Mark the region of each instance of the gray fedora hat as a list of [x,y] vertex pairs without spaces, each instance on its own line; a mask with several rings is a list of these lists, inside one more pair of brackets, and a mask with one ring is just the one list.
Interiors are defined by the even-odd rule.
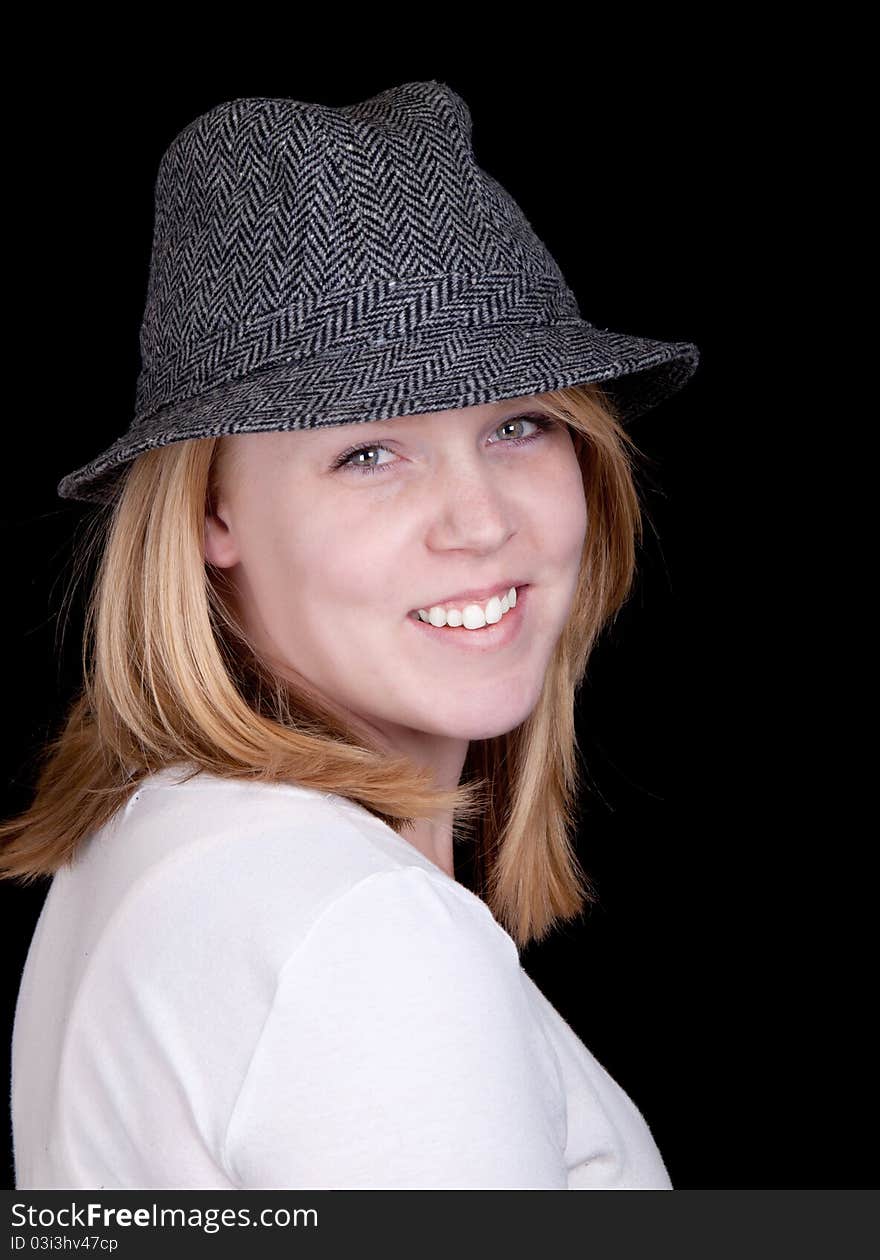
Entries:
[[176,136],[161,158],[155,186],[154,225],[134,417],[127,432],[91,461],[63,478],[57,488],[60,498],[110,503],[131,460],[145,451],[177,441],[218,435],[358,423],[479,404],[591,382],[601,383],[627,422],[679,390],[696,371],[700,350],[691,342],[666,342],[597,328],[585,319],[557,264],[511,195],[475,162],[471,115],[465,101],[443,81],[406,82],[353,105],[333,107],[285,98],[240,98],[220,104],[195,119]]

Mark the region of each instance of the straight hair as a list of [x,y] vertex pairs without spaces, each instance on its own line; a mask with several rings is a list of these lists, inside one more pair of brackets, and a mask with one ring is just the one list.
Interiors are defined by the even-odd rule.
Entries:
[[205,510],[215,499],[224,451],[222,436],[175,442],[140,454],[119,479],[112,501],[99,507],[91,522],[91,542],[73,552],[75,573],[98,555],[97,573],[88,593],[82,647],[82,683],[53,738],[35,755],[35,795],[26,810],[0,825],[0,877],[28,883],[73,862],[81,843],[116,815],[146,776],[181,763],[224,778],[296,785],[356,801],[398,833],[418,819],[452,811],[454,844],[470,849],[474,890],[521,949],[600,899],[578,860],[574,843],[582,785],[574,706],[594,645],[631,593],[643,527],[633,458],[642,454],[625,431],[619,410],[597,383],[537,395],[538,408],[568,427],[579,462],[588,510],[588,527],[572,609],[547,667],[540,697],[532,713],[514,731],[470,743],[458,788],[440,789],[429,770],[377,746],[373,733],[302,679],[281,678],[248,640],[235,614],[226,573],[204,560]]

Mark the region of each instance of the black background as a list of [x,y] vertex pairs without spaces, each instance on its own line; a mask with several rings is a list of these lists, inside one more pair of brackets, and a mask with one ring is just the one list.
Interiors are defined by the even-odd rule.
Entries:
[[[60,477],[90,459],[127,428],[133,409],[157,164],[175,133],[208,107],[241,95],[278,95],[342,106],[409,79],[445,79],[471,106],[477,160],[513,194],[558,261],[588,320],[604,328],[700,345],[702,366],[685,390],[631,426],[651,465],[640,483],[648,519],[637,590],[594,656],[579,707],[579,732],[589,778],[578,851],[602,898],[585,921],[524,952],[523,965],[647,1118],[676,1188],[865,1187],[876,1183],[864,1023],[866,940],[857,898],[867,881],[865,829],[855,832],[833,778],[839,741],[821,706],[827,664],[814,622],[830,620],[832,551],[815,531],[817,517],[794,508],[797,457],[829,423],[824,393],[796,402],[794,385],[821,367],[817,343],[798,334],[805,245],[814,275],[823,237],[808,227],[822,180],[802,199],[792,193],[797,162],[828,139],[809,80],[790,94],[771,55],[750,47],[734,60],[719,59],[720,34],[642,47],[639,61],[627,41],[595,42],[538,29],[504,56],[427,55],[424,48],[362,59],[313,55],[300,42],[287,62],[242,54],[236,65],[166,59],[145,69],[87,55],[43,80],[7,132],[7,157],[17,171],[15,233],[7,239],[7,281],[22,398],[7,414],[8,448],[2,522],[7,561],[4,817],[28,803],[31,759],[51,732],[78,679],[81,609],[74,606],[62,649],[57,630],[71,540],[89,510],[54,495]],[[2,999],[3,1051],[8,1047],[21,968],[46,888],[0,884],[0,911],[8,930]],[[808,554],[816,567],[814,617],[788,621],[791,579]]]

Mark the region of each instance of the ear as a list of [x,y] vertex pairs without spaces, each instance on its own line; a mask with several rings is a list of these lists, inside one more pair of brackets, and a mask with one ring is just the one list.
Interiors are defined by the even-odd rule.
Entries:
[[231,529],[225,508],[221,504],[213,509],[208,504],[205,515],[204,542],[204,554],[206,562],[220,568],[228,568],[238,563],[240,558],[235,538]]

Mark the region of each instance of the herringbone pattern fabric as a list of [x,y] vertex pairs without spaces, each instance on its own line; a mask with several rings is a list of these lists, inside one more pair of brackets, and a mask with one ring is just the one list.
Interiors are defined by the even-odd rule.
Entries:
[[405,83],[351,106],[333,107],[287,99],[243,98],[221,104],[195,119],[173,141],[160,162],[155,188],[154,226],[134,418],[128,431],[102,454],[58,483],[60,497],[108,502],[128,462],[142,452],[173,441],[228,433],[307,428],[455,408],[592,381],[602,381],[629,420],[680,389],[696,370],[700,353],[693,343],[660,341],[601,330],[584,320],[559,268],[515,201],[474,159],[470,109],[447,84],[431,81]]

